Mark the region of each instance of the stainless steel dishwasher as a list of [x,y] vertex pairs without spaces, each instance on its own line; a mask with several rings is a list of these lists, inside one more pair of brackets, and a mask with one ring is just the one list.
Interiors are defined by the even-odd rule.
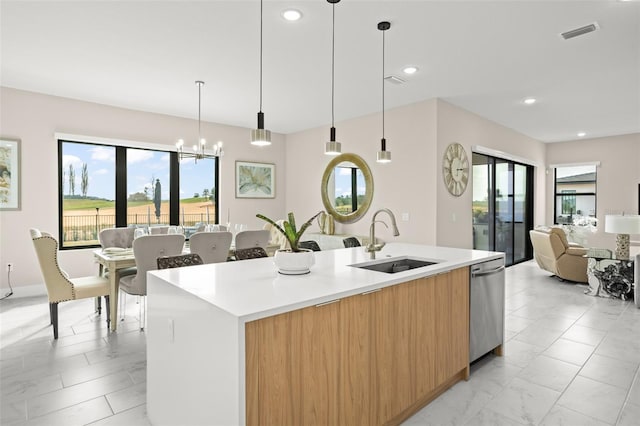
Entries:
[[505,285],[505,273],[504,258],[471,265],[470,288],[470,363],[504,343],[504,317]]

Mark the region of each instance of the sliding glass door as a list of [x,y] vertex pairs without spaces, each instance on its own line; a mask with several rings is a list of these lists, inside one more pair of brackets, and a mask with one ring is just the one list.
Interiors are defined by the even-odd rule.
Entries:
[[533,167],[511,161],[473,152],[473,249],[500,251],[505,253],[505,261],[507,265],[518,263],[532,258],[532,251],[529,239],[528,230],[532,228],[533,206]]

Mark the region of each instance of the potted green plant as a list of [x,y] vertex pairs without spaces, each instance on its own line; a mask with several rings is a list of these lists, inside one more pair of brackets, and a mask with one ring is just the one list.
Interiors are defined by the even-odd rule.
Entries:
[[282,226],[271,219],[261,214],[256,214],[257,217],[267,222],[281,233],[285,238],[290,248],[276,250],[274,257],[274,262],[280,273],[288,275],[296,275],[305,274],[310,272],[310,267],[315,263],[313,251],[299,247],[298,244],[303,234],[312,223],[314,219],[322,213],[322,211],[314,215],[308,220],[298,229],[296,225],[295,218],[293,212],[288,213],[288,220],[283,221]]

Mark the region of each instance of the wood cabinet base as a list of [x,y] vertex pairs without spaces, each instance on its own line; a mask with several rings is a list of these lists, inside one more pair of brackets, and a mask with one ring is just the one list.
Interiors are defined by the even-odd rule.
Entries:
[[469,272],[467,267],[453,271],[411,281],[262,319],[245,324],[246,376],[246,422],[250,425],[375,425],[398,424],[416,412],[458,381],[469,378]]
[[385,424],[391,426],[400,424],[412,416],[426,406],[451,387],[458,382],[462,380],[469,380],[468,367],[461,371],[417,401],[401,413]]

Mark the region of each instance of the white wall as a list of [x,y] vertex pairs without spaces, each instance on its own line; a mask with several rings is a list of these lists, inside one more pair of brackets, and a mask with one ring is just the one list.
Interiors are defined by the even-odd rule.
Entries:
[[[389,207],[395,214],[400,233],[400,237],[393,237],[391,231],[378,223],[375,235],[387,241],[417,242],[435,245],[436,212],[435,207],[436,182],[433,176],[438,163],[433,154],[435,150],[435,99],[386,111],[385,116],[385,134],[387,141],[387,148],[392,154],[392,162],[387,164],[376,163],[376,153],[380,149],[381,127],[381,114],[375,114],[336,123],[337,140],[342,143],[342,153],[355,153],[362,157],[370,167],[374,182],[374,193],[370,209],[360,221],[352,224],[336,224],[336,233],[368,235],[371,217],[378,208]],[[286,147],[288,160],[287,171],[289,179],[287,183],[287,211],[292,211],[305,218],[324,208],[321,200],[320,187],[324,169],[332,158],[324,154],[324,143],[329,140],[329,126],[287,135]],[[401,213],[409,213],[409,221],[401,221]],[[384,213],[377,218],[389,223],[389,219]]]
[[[594,162],[599,161],[600,165],[597,170],[596,216],[600,220],[597,232],[586,237],[588,246],[615,249],[615,234],[604,234],[604,217],[608,214],[638,214],[638,184],[640,184],[640,134],[632,134],[619,136],[570,141],[561,143],[547,144],[547,164],[560,164]],[[554,170],[550,168],[546,178],[546,198],[548,207],[546,217],[546,223],[553,224],[553,210]],[[640,240],[640,235],[631,235],[632,240]]]
[[[54,137],[55,132],[118,139],[173,146],[180,136],[188,140],[197,140],[197,120],[136,111],[0,87],[0,137],[18,139],[22,141],[22,211],[0,211],[0,286],[6,289],[7,283],[4,264],[13,262],[12,284],[17,288],[16,295],[20,295],[20,287],[43,283],[28,229],[34,226],[57,236],[58,224],[58,163],[57,142]],[[202,122],[202,133],[208,140],[224,140],[225,154],[220,163],[220,217],[225,222],[229,209],[231,222],[248,224],[250,228],[261,228],[264,223],[255,217],[255,213],[260,212],[271,217],[281,217],[284,213],[285,199],[286,159],[284,135],[272,134],[273,145],[260,149],[249,144],[250,133],[249,129]],[[235,199],[235,160],[275,163],[276,167],[276,199]],[[60,264],[73,276],[94,274],[97,269],[90,250],[72,250],[60,252]],[[41,292],[46,292],[42,285]]]
[[[545,159],[545,144],[439,99],[437,109],[437,125],[438,139],[437,156],[439,165],[448,145],[454,142],[461,143],[471,158],[471,147],[477,145],[527,160],[532,164],[540,165],[534,169],[534,223],[544,223],[545,211],[545,179],[544,175]],[[438,214],[437,227],[437,245],[465,248],[472,248],[472,184],[468,185],[467,189],[461,197],[455,197],[449,194],[442,181],[440,170],[437,175],[438,182],[437,207]]]
[[[381,117],[379,113],[337,123],[337,138],[342,144],[343,151],[357,154],[363,157],[372,169],[375,191],[371,209],[363,219],[356,223],[337,227],[336,232],[366,235],[373,212],[382,207],[389,207],[396,215],[401,235],[396,238],[383,226],[377,225],[377,235],[386,241],[402,241],[465,248],[472,248],[472,190],[470,184],[462,197],[453,197],[446,191],[441,174],[441,160],[447,145],[452,142],[463,144],[470,158],[472,145],[480,145],[542,165],[542,172],[536,170],[534,221],[543,222],[545,215],[544,180],[545,145],[502,126],[440,100],[430,100],[386,111],[385,118],[388,148],[392,153],[392,163],[384,165],[376,163],[375,158],[381,135]],[[287,136],[287,158],[296,160],[288,161],[287,210],[304,211],[305,216],[322,208],[319,187],[324,168],[331,159],[323,154],[324,143],[329,137],[329,127],[305,131]],[[409,213],[409,222],[401,221],[402,213]]]

